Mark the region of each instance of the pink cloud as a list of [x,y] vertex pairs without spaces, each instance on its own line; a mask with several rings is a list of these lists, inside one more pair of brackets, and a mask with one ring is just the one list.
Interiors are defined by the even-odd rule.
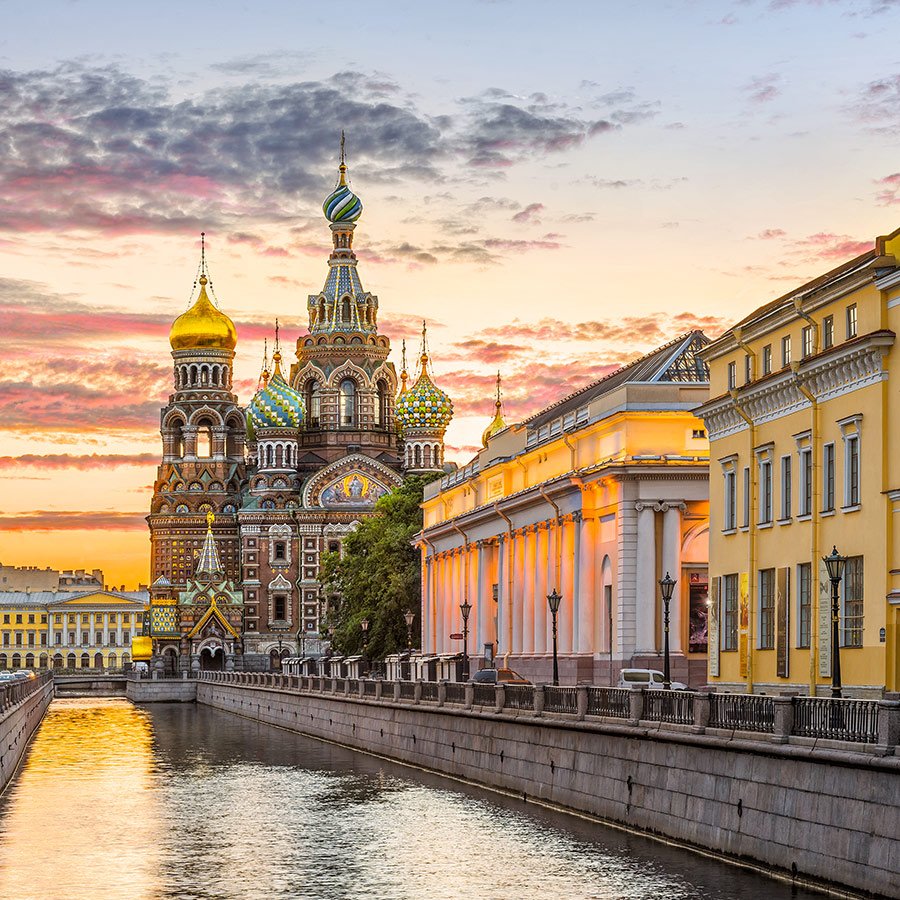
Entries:
[[143,531],[147,530],[146,512],[88,511],[52,511],[41,510],[28,513],[0,515],[0,529],[10,532],[103,530],[104,531]]

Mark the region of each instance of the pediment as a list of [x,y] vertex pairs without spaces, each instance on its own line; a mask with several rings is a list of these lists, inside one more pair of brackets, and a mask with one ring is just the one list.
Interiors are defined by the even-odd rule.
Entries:
[[304,506],[344,510],[371,509],[380,497],[392,490],[401,480],[398,474],[380,462],[361,454],[352,454],[326,467],[310,479],[304,493]]

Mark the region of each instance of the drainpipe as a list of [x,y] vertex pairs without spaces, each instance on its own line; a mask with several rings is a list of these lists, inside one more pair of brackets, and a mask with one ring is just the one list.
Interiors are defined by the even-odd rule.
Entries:
[[525,463],[523,462],[519,456],[515,456],[515,462],[523,469],[523,489],[528,488],[528,478],[527,467]]
[[756,375],[756,354],[742,339],[742,327],[737,327],[732,329],[732,333],[737,343],[752,360],[751,369],[751,381]]
[[[504,626],[508,631],[510,636],[509,645],[504,656],[504,667],[508,667],[508,662],[511,651],[511,632],[512,624],[511,620],[513,593],[513,529],[511,520],[503,511],[499,509],[499,501],[494,501],[494,509],[495,513],[503,518],[507,524],[507,536],[508,558],[507,566],[508,586],[508,603],[510,615],[510,622],[504,621]],[[498,631],[497,638],[497,654],[499,657],[499,650],[500,636]]]
[[563,432],[562,439],[565,445],[569,448],[571,455],[570,468],[573,472],[576,470],[576,447],[571,443],[567,434]]
[[[819,409],[817,399],[799,375],[799,362],[791,362],[791,370],[797,387],[811,404],[811,437],[812,495],[809,499],[811,519],[811,556],[810,591],[814,595],[811,599],[810,646],[810,696],[816,696],[819,644],[818,640],[819,620],[819,608],[818,569],[820,556],[819,541],[819,524],[817,506],[817,492],[819,461]],[[813,590],[813,578],[817,589]]]
[[749,426],[749,449],[748,458],[750,478],[749,482],[749,496],[747,500],[748,542],[748,615],[747,650],[747,692],[752,694],[753,684],[753,649],[754,629],[752,621],[753,604],[749,595],[756,596],[755,586],[756,578],[756,523],[755,519],[756,499],[756,478],[753,457],[756,435],[756,428],[751,416],[739,405],[738,391],[732,387],[730,393],[735,411]]

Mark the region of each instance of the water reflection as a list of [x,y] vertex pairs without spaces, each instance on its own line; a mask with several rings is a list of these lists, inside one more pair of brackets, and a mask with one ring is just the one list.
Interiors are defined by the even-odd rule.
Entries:
[[202,707],[165,704],[139,709],[117,700],[55,701],[24,768],[0,807],[0,897],[16,900],[117,896],[163,900],[228,900],[240,898],[371,898],[375,900],[434,900],[469,896],[485,900],[542,900],[548,896],[601,900],[740,900],[818,896],[657,843],[474,789],[464,789],[438,778]]

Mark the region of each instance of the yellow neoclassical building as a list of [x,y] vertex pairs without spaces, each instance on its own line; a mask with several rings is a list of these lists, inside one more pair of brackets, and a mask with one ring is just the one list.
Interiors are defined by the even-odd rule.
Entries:
[[891,449],[900,447],[900,366],[894,344],[900,321],[900,230],[877,240],[875,248],[754,311],[701,352],[710,369],[711,398],[698,412],[706,421],[711,453],[710,520],[710,682],[734,690],[770,691],[788,687],[815,694],[830,694],[832,672],[831,588],[822,559],[835,547],[847,560],[840,589],[839,652],[845,696],[877,696],[900,687],[898,628],[900,609],[900,456]]
[[142,612],[148,601],[148,592],[114,592],[98,590],[82,592],[0,592],[0,669],[40,668],[87,669],[118,669],[131,662],[132,638],[142,633]]

